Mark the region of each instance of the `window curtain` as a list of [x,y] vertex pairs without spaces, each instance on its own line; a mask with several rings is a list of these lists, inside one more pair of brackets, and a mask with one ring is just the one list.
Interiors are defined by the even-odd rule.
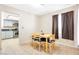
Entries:
[[72,11],[65,13],[62,14],[62,38],[72,40],[74,40],[74,12]]
[[52,27],[52,34],[55,34],[55,38],[58,39],[58,15],[54,15],[53,17],[52,15],[52,24],[53,22]]

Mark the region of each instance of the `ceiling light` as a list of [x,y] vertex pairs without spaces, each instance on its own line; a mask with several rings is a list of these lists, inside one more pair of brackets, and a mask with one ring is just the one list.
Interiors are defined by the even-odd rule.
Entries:
[[44,6],[41,4],[31,4],[33,7],[38,8],[42,8]]

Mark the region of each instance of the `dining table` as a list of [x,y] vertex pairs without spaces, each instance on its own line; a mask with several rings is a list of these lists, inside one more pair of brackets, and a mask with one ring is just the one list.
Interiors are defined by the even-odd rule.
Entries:
[[[46,40],[45,45],[45,51],[48,52],[48,37],[49,39],[52,34],[40,34],[36,36],[40,36],[38,37],[40,38],[46,38],[45,42]],[[39,49],[40,51],[40,47],[39,45]],[[33,36],[34,36],[34,35],[33,34]],[[39,40],[40,40],[41,39],[39,39]]]

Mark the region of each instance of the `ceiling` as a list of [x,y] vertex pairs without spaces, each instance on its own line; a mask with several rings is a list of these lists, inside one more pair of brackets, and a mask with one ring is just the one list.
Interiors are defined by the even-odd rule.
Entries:
[[17,9],[18,9],[31,13],[38,15],[42,15],[45,14],[56,11],[57,10],[63,9],[69,7],[73,6],[75,4],[7,4],[7,6],[13,7]]

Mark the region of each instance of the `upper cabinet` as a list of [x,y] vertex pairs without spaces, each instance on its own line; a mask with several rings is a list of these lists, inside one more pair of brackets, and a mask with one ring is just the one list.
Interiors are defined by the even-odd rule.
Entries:
[[18,27],[18,20],[14,20],[8,19],[4,19],[4,23],[3,28],[13,28],[14,29]]
[[1,15],[1,27],[2,29],[7,28],[16,28],[18,25],[19,17],[15,14],[8,13],[6,12],[2,12]]

